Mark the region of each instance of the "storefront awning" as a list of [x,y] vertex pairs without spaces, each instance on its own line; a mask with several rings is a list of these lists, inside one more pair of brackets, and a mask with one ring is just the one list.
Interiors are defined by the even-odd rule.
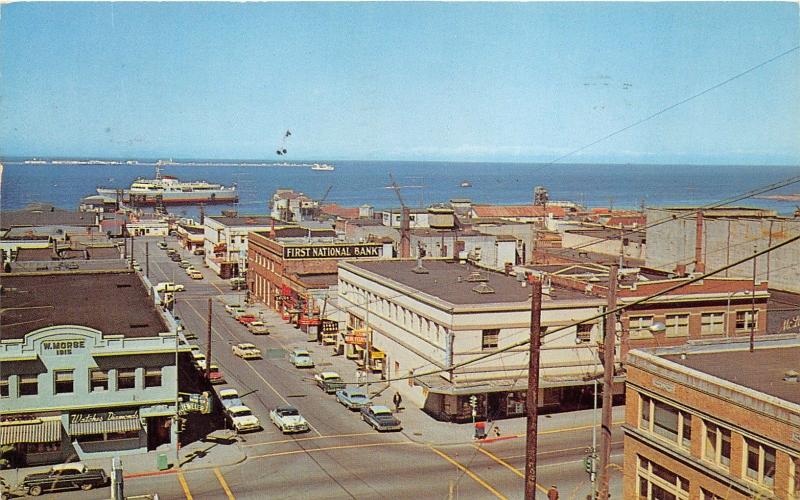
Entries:
[[15,422],[6,422],[0,425],[0,445],[19,443],[44,443],[57,442],[61,440],[62,427],[60,418],[54,418],[45,420],[37,419],[29,421]]
[[95,414],[72,414],[69,432],[71,436],[87,435],[94,434],[136,431],[142,428],[138,413],[124,415],[114,414],[114,412],[106,412]]

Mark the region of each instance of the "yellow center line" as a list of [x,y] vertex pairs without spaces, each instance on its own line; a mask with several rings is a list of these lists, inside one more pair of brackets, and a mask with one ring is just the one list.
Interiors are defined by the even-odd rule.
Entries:
[[[600,427],[599,423],[597,426],[592,425],[588,425],[572,427],[565,428],[555,429],[544,431],[539,431],[538,435],[558,434],[559,433],[576,431],[590,429],[594,427]],[[619,421],[612,422],[612,426],[618,426],[626,422],[623,420]],[[519,438],[520,437],[526,437],[526,434],[513,434],[509,435]]]
[[240,447],[251,447],[295,442],[302,441],[343,438],[350,437],[356,437],[376,434],[373,432],[365,432],[363,433],[342,434],[334,435],[324,435],[291,439],[278,440],[240,445]]
[[[478,445],[473,444],[472,446],[481,452],[489,457],[496,462],[504,466],[513,472],[520,477],[524,479],[524,472],[514,467],[510,464]],[[536,488],[543,493],[547,494],[547,489],[539,483],[536,483]]]
[[465,466],[455,460],[446,454],[430,445],[429,447],[432,451],[449,462],[468,475],[474,480],[493,494],[500,499],[506,500],[508,499],[485,481],[470,470]]
[[187,500],[193,500],[193,498],[188,487],[188,485],[186,481],[183,473],[179,471],[177,475],[178,477],[179,482],[184,492],[185,496]]
[[[587,450],[587,447],[584,446],[580,447],[576,447],[556,450],[552,450],[544,451],[537,452],[537,456],[545,455],[550,454],[562,453],[572,451],[583,450]],[[510,456],[504,457],[505,460],[510,460],[514,459],[525,458],[527,455],[514,455]],[[623,441],[612,442],[612,445],[618,445],[623,443]],[[575,461],[580,461],[579,459]]]
[[235,500],[235,498],[227,484],[219,468],[220,467],[215,467],[214,472],[216,476],[227,496],[229,500]]
[[309,454],[313,452],[317,452],[344,449],[365,448],[383,446],[412,445],[418,445],[420,444],[409,441],[403,441],[405,442],[378,443],[351,445],[345,445],[316,448],[289,451],[285,452],[278,452],[252,456],[248,458],[254,459],[274,457],[298,454]]

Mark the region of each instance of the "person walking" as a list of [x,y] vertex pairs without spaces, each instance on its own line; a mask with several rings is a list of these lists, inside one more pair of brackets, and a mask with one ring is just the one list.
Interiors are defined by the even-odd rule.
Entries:
[[402,402],[402,398],[398,391],[397,391],[393,397],[393,401],[395,408],[395,412],[399,412],[401,403]]
[[558,500],[559,498],[559,493],[557,488],[555,485],[551,485],[551,486],[547,493],[547,499],[550,500]]

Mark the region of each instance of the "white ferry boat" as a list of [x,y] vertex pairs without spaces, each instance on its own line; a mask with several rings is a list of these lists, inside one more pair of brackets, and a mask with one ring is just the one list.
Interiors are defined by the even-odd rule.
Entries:
[[334,166],[323,163],[323,164],[314,163],[311,167],[312,170],[321,171],[334,171],[335,167]]
[[[181,182],[175,176],[161,175],[161,166],[167,163],[159,161],[156,165],[156,174],[155,179],[136,179],[128,189],[123,190],[123,201],[139,205],[155,205],[160,200],[165,204],[191,204],[206,203],[210,204],[219,203],[223,204],[238,202],[238,193],[236,185],[229,187],[204,181],[197,181]],[[111,188],[97,188],[98,194],[110,197],[115,197],[118,190]]]

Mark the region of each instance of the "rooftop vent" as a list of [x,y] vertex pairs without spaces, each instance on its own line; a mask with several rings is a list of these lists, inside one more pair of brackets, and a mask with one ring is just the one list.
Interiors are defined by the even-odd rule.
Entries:
[[470,273],[466,280],[469,282],[487,282],[489,278],[487,278],[478,271],[475,271]]
[[149,327],[149,323],[132,323],[129,325],[131,329],[145,328]]
[[481,294],[494,294],[495,290],[486,283],[485,282],[481,282],[471,290],[475,291],[474,292]]
[[787,382],[794,382],[796,383],[800,381],[800,373],[794,370],[789,370],[784,373],[784,375],[783,380]]
[[133,285],[130,284],[122,283],[116,285],[117,288],[129,288]]
[[411,270],[416,274],[427,274],[430,272],[423,266],[422,262],[422,258],[421,257],[417,259],[417,263],[416,266]]

